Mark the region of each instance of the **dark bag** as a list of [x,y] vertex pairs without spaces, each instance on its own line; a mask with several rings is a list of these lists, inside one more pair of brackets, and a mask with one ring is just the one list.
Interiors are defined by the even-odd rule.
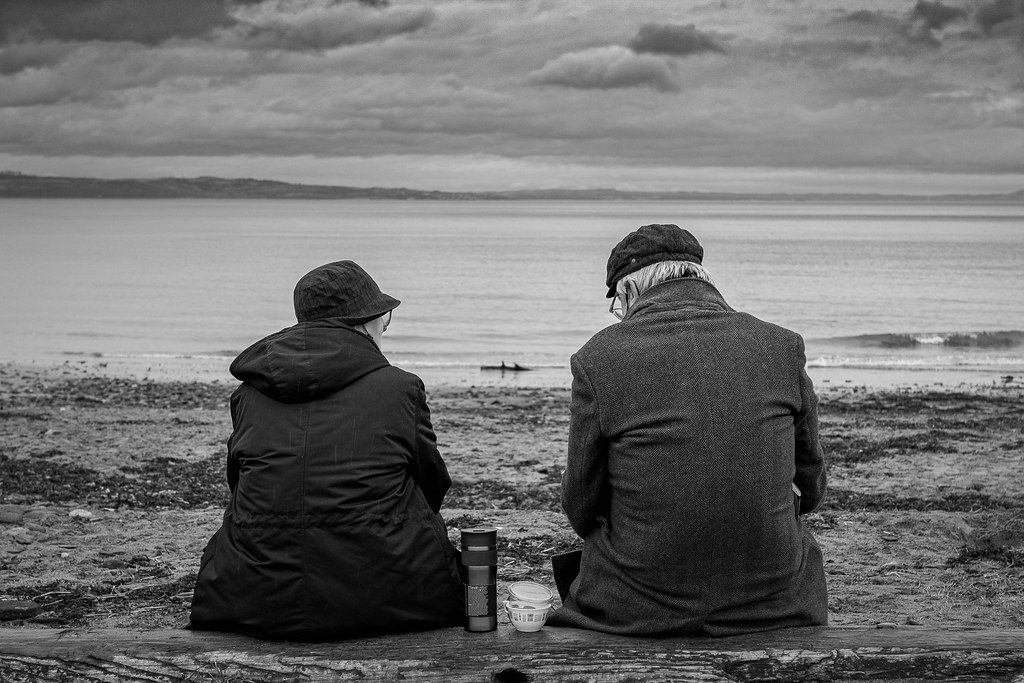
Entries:
[[551,556],[551,562],[553,570],[555,583],[560,599],[564,602],[569,592],[569,588],[579,573],[581,564],[582,550],[575,550],[564,553]]

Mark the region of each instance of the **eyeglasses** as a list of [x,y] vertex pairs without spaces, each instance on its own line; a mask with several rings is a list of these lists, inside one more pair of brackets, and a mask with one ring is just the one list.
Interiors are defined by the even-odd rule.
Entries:
[[393,311],[389,310],[384,321],[383,326],[382,332],[387,330],[391,322],[392,316],[392,312]]
[[621,321],[624,317],[625,312],[620,297],[615,294],[609,307],[609,312]]

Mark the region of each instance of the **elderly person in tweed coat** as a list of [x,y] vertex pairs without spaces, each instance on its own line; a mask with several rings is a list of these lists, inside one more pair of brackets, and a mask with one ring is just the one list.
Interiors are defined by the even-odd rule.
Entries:
[[799,516],[816,508],[825,492],[825,473],[819,439],[816,397],[805,369],[804,345],[800,335],[730,308],[702,266],[703,248],[689,232],[674,225],[646,225],[624,238],[610,254],[607,274],[608,296],[622,321],[599,332],[570,359],[573,376],[568,462],[563,476],[562,503],[570,523],[584,543],[577,573],[556,562],[556,582],[569,588],[549,623],[631,635],[726,635],[827,622],[827,598],[821,551]]

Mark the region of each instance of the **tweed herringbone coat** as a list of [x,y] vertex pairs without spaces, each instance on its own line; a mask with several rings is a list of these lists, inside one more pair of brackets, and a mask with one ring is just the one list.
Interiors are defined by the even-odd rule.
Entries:
[[815,392],[805,370],[804,343],[798,334],[732,309],[712,284],[687,277],[655,285],[636,301],[623,321],[599,332],[571,358],[573,382],[567,467],[563,476],[562,504],[574,530],[584,541],[580,569],[562,605],[548,623],[633,635],[732,634],[827,622],[827,599],[822,557],[816,541],[795,512],[793,483],[801,490],[800,513],[812,511],[825,495],[825,473],[819,439]]

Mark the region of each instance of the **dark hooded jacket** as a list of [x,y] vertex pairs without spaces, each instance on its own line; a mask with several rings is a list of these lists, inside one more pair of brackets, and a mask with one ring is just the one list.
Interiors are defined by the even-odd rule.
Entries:
[[568,460],[563,477],[562,501],[570,523],[584,541],[579,570],[563,605],[547,622],[629,635],[734,634],[791,626],[822,624],[827,622],[827,596],[821,553],[812,535],[797,516],[792,485],[801,488],[800,513],[811,512],[823,498],[826,474],[819,442],[816,398],[806,371],[803,343],[798,334],[731,309],[712,284],[688,277],[652,286],[631,306],[624,320],[598,333],[571,358],[573,377]]
[[437,449],[422,382],[416,376],[391,366],[371,339],[335,319],[301,323],[263,339],[238,355],[230,370],[242,383],[231,397],[232,434],[228,443],[227,479],[232,494],[222,524],[203,552],[190,615],[192,628],[235,631],[269,639],[324,640],[460,624],[463,613],[463,594],[455,553],[438,512],[451,480]]

